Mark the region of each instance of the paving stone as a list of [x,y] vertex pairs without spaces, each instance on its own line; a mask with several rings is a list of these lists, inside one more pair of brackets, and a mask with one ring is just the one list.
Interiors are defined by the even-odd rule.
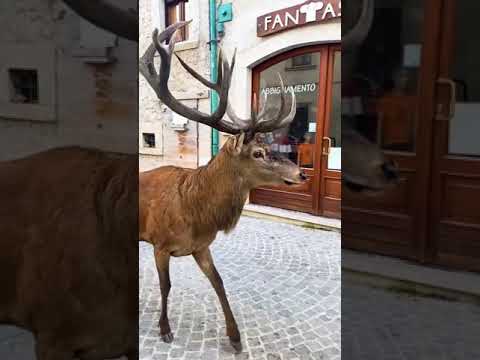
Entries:
[[198,268],[192,257],[172,258],[170,269],[172,287],[169,298],[169,312],[170,324],[176,340],[171,344],[166,344],[158,339],[158,322],[161,299],[152,248],[149,244],[140,243],[140,344],[154,351],[145,353],[145,359],[164,358],[168,360],[230,360],[299,360],[303,356],[314,360],[314,353],[321,349],[340,348],[340,234],[310,229],[258,219],[242,217],[236,229],[229,234],[220,233],[210,248],[218,271],[222,277],[232,309],[242,335],[243,352],[235,356],[226,334],[224,317],[217,297],[210,284]]

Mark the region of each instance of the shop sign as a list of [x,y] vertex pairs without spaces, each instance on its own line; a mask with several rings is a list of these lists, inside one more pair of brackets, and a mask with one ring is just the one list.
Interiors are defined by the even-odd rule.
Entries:
[[257,36],[262,37],[270,35],[285,30],[310,24],[319,23],[341,17],[341,0],[309,0],[304,3],[272,12],[261,16],[257,18]]
[[[301,84],[285,86],[284,88],[284,92],[289,92],[294,91],[294,93],[304,93],[315,92],[317,89],[317,84],[315,83],[304,83],[306,84]],[[276,94],[280,94],[281,89],[280,85],[276,87],[271,87],[262,89],[260,93],[268,95]]]

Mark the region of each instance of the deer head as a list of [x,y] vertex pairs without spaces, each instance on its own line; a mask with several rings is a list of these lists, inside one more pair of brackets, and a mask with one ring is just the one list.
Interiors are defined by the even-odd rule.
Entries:
[[[342,115],[342,180],[347,189],[357,192],[379,192],[393,185],[397,184],[399,177],[398,172],[398,168],[395,163],[386,159],[384,154],[379,147],[369,141],[352,128]],[[342,38],[342,77],[347,81],[351,81],[353,77],[353,71],[356,61],[356,52],[364,41],[370,30],[373,22],[374,14],[374,0],[363,0],[361,15],[355,26],[346,34]]]
[[[140,60],[140,71],[154,90],[159,98],[172,110],[194,121],[205,124],[222,132],[234,135],[227,142],[219,155],[224,157],[228,156],[229,160],[247,181],[250,187],[254,187],[262,185],[283,184],[289,185],[300,184],[306,181],[306,177],[297,165],[272,150],[270,145],[263,141],[261,134],[268,133],[289,126],[295,117],[296,109],[296,101],[294,91],[290,92],[290,100],[287,100],[282,79],[279,74],[281,89],[280,103],[275,105],[268,102],[268,95],[265,94],[260,109],[257,109],[257,102],[255,98],[250,118],[243,119],[236,115],[228,100],[231,77],[235,61],[235,53],[230,64],[225,60],[220,50],[219,57],[219,71],[216,84],[211,82],[203,77],[177,56],[180,63],[191,75],[201,83],[219,94],[220,99],[218,109],[212,114],[206,114],[186,106],[177,100],[171,93],[168,87],[172,56],[179,29],[186,26],[189,22],[180,22],[170,26],[161,33],[155,30],[152,37],[152,43]],[[157,51],[160,55],[161,61],[159,73],[154,67],[154,56]],[[223,116],[228,113],[228,118]]]
[[245,183],[246,188],[250,189],[265,185],[284,185],[291,186],[304,183],[307,179],[299,167],[294,163],[277,152],[272,151],[271,145],[265,143],[260,133],[257,133],[251,141],[246,142],[246,133],[232,136],[223,147],[219,156],[226,154],[231,167],[237,169],[236,173],[240,175]]
[[396,164],[392,161],[386,159],[383,153],[380,149],[357,132],[348,127],[342,128],[342,138],[343,142],[342,153],[342,180],[347,189],[356,192],[379,192],[398,183],[398,169]]

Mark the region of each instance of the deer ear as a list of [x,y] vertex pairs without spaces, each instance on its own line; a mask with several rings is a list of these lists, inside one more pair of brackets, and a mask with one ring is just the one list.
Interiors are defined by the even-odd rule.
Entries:
[[245,133],[243,132],[239,133],[241,134],[235,136],[234,138],[234,142],[233,151],[235,155],[239,155],[241,153],[243,146],[245,137]]

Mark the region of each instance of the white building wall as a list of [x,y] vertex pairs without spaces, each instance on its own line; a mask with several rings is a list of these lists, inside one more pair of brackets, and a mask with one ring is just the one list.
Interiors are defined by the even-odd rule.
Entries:
[[291,0],[262,1],[233,0],[233,21],[225,24],[225,36],[222,40],[222,47],[229,56],[237,48],[237,65],[233,76],[230,94],[231,103],[240,117],[250,115],[252,84],[252,71],[255,66],[281,53],[297,48],[316,44],[340,42],[341,38],[341,23],[340,19],[318,24],[308,25],[288,30],[265,37],[257,37],[257,17],[271,12],[306,2],[305,1]]

